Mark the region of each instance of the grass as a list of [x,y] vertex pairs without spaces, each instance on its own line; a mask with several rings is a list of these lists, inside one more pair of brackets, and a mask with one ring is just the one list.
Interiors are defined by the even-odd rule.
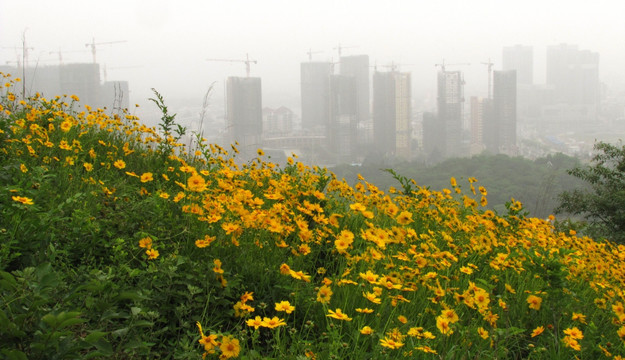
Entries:
[[[623,290],[625,247],[555,230],[552,221],[528,217],[520,203],[512,198],[503,214],[485,210],[487,191],[474,179],[435,192],[395,173],[401,187],[385,193],[363,178],[353,187],[322,168],[306,166],[292,156],[284,168],[271,163],[259,149],[259,157],[245,164],[236,163],[236,145],[226,149],[199,139],[197,148],[187,149],[177,142],[183,130],[165,110],[161,131],[142,125],[137,117],[127,111],[116,115],[81,105],[76,97],[18,99],[11,91],[17,80],[3,74],[5,85],[0,92],[0,339],[0,353],[7,359],[135,358],[348,359],[428,358],[437,359],[572,359],[620,358],[624,355],[625,317]],[[165,109],[164,98],[158,93],[154,103]]]

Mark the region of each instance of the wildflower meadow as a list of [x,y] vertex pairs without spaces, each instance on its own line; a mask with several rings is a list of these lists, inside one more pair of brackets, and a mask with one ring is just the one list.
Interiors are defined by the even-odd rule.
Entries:
[[12,92],[19,80],[1,73],[0,116],[0,355],[8,359],[419,359],[622,359],[625,354],[625,246],[555,230],[553,215],[548,219],[531,218],[521,203],[511,198],[504,213],[488,210],[488,191],[474,178],[451,180],[448,189],[435,190],[393,172],[398,185],[385,192],[362,178],[352,186],[325,169],[300,163],[294,154],[283,167],[274,163],[259,149],[256,159],[238,163],[236,143],[227,149],[207,142],[197,133],[192,148],[179,143],[185,131],[166,110],[165,99],[156,92],[155,102],[164,115],[157,128],[145,127],[131,110],[116,111],[92,108],[73,95],[23,98]]

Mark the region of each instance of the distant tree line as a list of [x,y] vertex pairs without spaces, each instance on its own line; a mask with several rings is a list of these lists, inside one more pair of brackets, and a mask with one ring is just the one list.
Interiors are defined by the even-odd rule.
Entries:
[[588,185],[583,180],[569,174],[568,170],[581,166],[579,159],[562,154],[555,154],[534,160],[504,155],[480,155],[469,158],[457,158],[449,159],[432,166],[428,166],[418,162],[408,162],[391,165],[369,161],[360,166],[341,165],[331,169],[339,179],[343,178],[351,184],[357,181],[357,175],[361,174],[367,181],[374,184],[383,190],[388,190],[391,185],[399,189],[400,185],[385,169],[391,167],[398,174],[416,181],[419,186],[425,186],[435,190],[450,188],[450,178],[454,176],[465,192],[470,192],[468,178],[473,177],[478,180],[477,186],[484,186],[488,192],[488,208],[498,211],[504,211],[506,202],[512,197],[522,202],[531,216],[546,218],[559,206],[559,193],[576,189],[587,189]]

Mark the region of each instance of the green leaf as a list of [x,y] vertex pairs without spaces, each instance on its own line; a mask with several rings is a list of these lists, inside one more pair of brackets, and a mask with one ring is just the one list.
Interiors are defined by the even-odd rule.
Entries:
[[83,339],[85,340],[85,341],[91,344],[95,343],[97,341],[103,337],[107,335],[107,332],[97,331],[93,331]]
[[2,354],[5,355],[7,360],[28,360],[26,354],[21,351],[17,350],[2,350]]

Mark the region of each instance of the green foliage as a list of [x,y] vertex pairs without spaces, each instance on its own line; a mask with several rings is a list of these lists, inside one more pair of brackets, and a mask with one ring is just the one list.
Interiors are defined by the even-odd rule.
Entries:
[[169,114],[168,109],[164,102],[164,98],[162,96],[156,89],[152,88],[152,89],[157,99],[149,98],[149,100],[155,103],[162,113],[161,121],[158,126],[162,133],[165,140],[159,144],[159,149],[163,154],[168,155],[175,146],[174,145],[186,134],[186,128],[175,122],[175,118],[176,114]]
[[602,142],[597,142],[594,147],[597,153],[593,156],[591,164],[586,166],[577,166],[569,170],[569,174],[585,182],[589,188],[571,190],[562,192],[559,197],[560,203],[557,212],[584,216],[588,223],[585,232],[592,236],[603,237],[621,243],[625,243],[625,145],[618,146]]

